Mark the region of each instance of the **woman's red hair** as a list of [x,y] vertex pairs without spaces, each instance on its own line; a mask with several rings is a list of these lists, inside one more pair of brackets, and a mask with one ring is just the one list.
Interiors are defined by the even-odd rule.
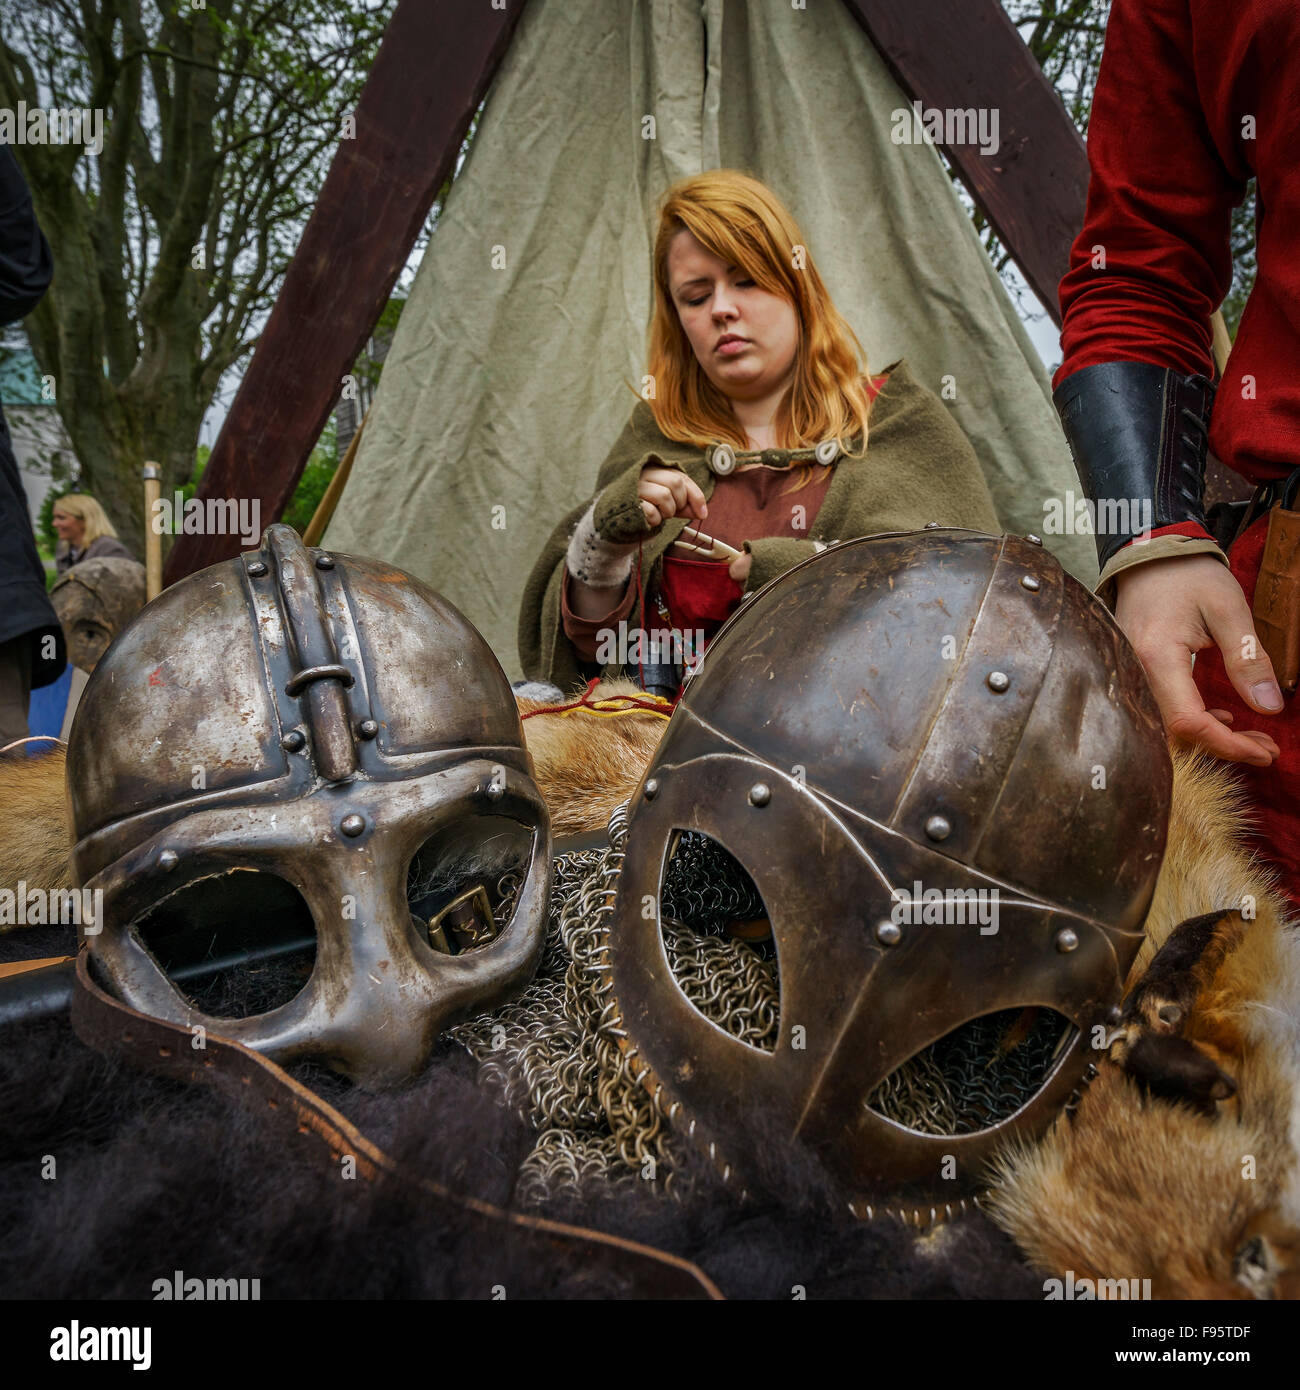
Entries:
[[[771,190],[757,180],[736,170],[717,169],[683,179],[668,189],[661,204],[654,253],[654,306],[647,366],[654,390],[648,401],[660,430],[669,438],[705,447],[725,441],[745,451],[750,446],[726,396],[707,378],[686,337],[671,296],[667,266],[669,245],[680,230],[687,229],[706,250],[740,269],[761,288],[790,302],[798,314],[799,332],[793,381],[773,420],[779,448],[798,448],[836,438],[846,453],[865,451],[869,402],[862,380],[867,365],[861,343],[833,304],[792,216]],[[853,438],[861,434],[861,448],[852,451]]]

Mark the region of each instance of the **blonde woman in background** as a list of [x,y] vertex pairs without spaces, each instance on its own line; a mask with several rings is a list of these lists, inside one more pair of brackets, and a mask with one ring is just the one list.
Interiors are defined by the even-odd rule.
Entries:
[[120,540],[106,513],[94,498],[85,494],[69,494],[56,501],[52,515],[53,525],[61,540],[55,559],[56,570],[60,576],[82,561],[91,558],[135,558]]

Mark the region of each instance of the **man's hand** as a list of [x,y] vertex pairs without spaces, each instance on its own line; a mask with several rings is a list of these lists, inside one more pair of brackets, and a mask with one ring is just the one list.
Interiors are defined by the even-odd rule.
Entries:
[[1207,710],[1193,679],[1191,657],[1195,653],[1217,645],[1223,655],[1227,675],[1236,691],[1250,707],[1264,715],[1279,713],[1284,704],[1270,661],[1256,635],[1249,607],[1239,583],[1220,560],[1204,554],[1151,561],[1122,571],[1116,577],[1115,617],[1145,668],[1170,736],[1200,745],[1219,758],[1267,767],[1280,752],[1277,743],[1267,733],[1251,730],[1234,732],[1227,727],[1234,717],[1224,710]]
[[647,466],[641,471],[638,488],[638,498],[648,525],[655,529],[669,518],[677,516],[698,520],[707,518],[707,503],[701,488],[685,474],[679,470]]
[[729,565],[729,575],[732,580],[743,585],[748,579],[753,558],[752,553],[746,551],[731,561]]

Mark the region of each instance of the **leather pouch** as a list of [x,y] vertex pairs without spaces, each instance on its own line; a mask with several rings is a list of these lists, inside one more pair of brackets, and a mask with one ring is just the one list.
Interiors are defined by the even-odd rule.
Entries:
[[1289,694],[1295,692],[1300,674],[1300,513],[1278,504],[1270,510],[1267,536],[1254,597],[1253,614],[1256,629],[1262,645],[1270,659],[1282,690]]

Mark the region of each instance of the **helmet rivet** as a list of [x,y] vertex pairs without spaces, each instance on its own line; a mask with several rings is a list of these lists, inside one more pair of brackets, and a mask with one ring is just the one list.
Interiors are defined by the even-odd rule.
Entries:
[[316,567],[321,570],[329,570],[333,568],[335,563],[333,557],[327,554],[322,554],[317,555],[315,562]]
[[281,745],[286,751],[293,752],[301,751],[304,747],[306,742],[304,733],[300,730],[294,729],[286,733],[281,740]]
[[1043,542],[1041,538],[1035,534],[1029,532],[1024,538],[1030,543],[1038,546],[1042,546]]
[[925,822],[925,833],[932,841],[942,841],[948,838],[951,833],[952,827],[950,821],[942,815],[933,815]]
[[1020,582],[1022,587],[1028,591],[1037,593],[1040,589],[1040,581],[1034,576],[1026,574],[1022,576]]
[[487,784],[484,788],[484,794],[490,801],[497,801],[504,797],[506,788],[503,781],[494,776]]
[[260,560],[254,560],[247,563],[246,570],[249,575],[255,577],[261,577],[266,575],[268,571],[266,563]]
[[1010,687],[1010,678],[1003,672],[995,670],[989,673],[986,682],[990,690],[996,693],[1003,693]]
[[1056,938],[1056,945],[1058,952],[1067,953],[1074,951],[1078,946],[1079,940],[1075,931],[1069,928],[1060,930]]
[[375,738],[378,732],[379,726],[376,720],[369,718],[361,721],[358,726],[358,736],[366,741]]
[[340,830],[345,836],[354,838],[362,834],[366,828],[365,817],[357,813],[352,813],[345,816],[340,823]]
[[660,788],[660,782],[656,779],[652,778],[646,782],[643,790],[643,794],[646,800],[653,800]]
[[901,939],[901,928],[891,920],[885,920],[878,924],[875,930],[875,936],[882,945],[889,946],[896,945]]
[[1122,1020],[1123,1014],[1122,1008],[1118,1004],[1111,1007],[1107,1015],[1108,1021],[1114,1024],[1118,1024]]
[[769,786],[761,781],[751,787],[748,798],[751,804],[757,807],[767,806],[771,799],[771,791]]
[[937,521],[930,521],[925,524],[924,529],[939,529],[940,525]]
[[158,867],[163,870],[169,872],[177,866],[178,862],[178,856],[174,850],[169,849],[165,849],[158,855]]

